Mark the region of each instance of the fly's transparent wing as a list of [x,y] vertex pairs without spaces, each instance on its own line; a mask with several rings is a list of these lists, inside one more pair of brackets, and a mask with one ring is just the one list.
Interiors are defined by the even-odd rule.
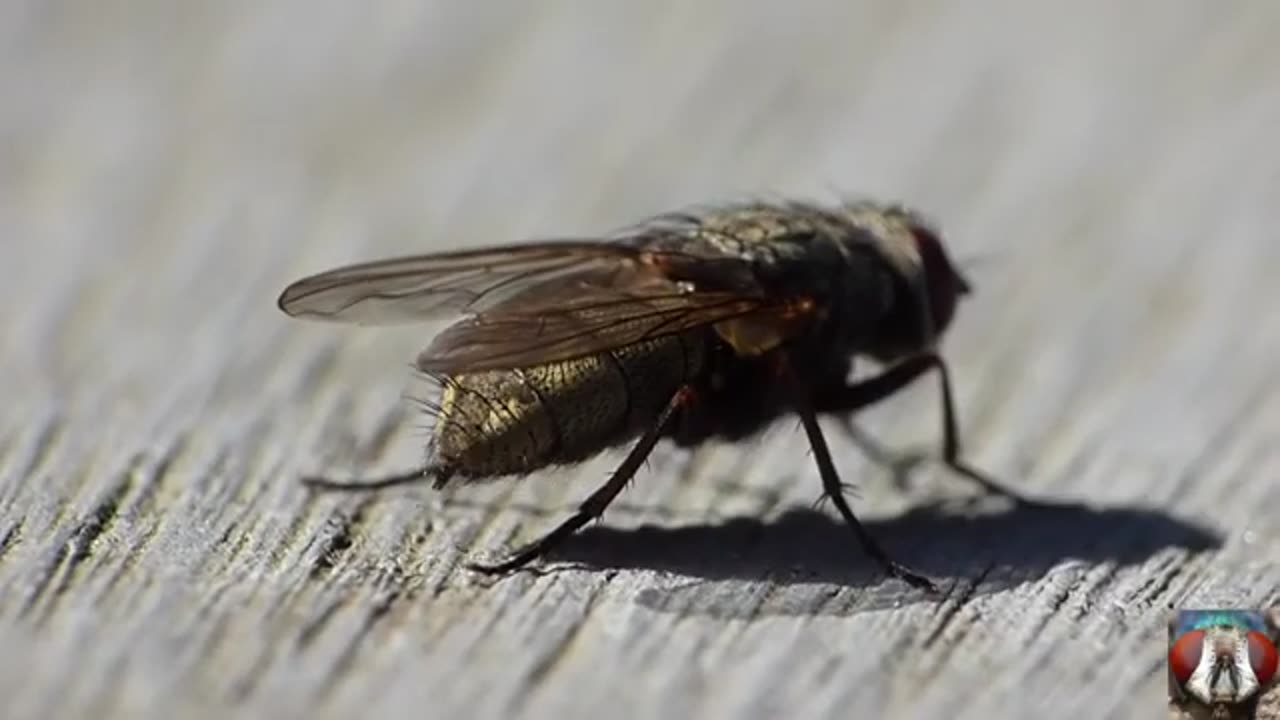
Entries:
[[688,284],[636,270],[613,271],[601,274],[583,273],[546,285],[536,286],[488,310],[462,320],[444,331],[417,359],[416,367],[425,372],[447,374],[522,367],[580,357],[729,320],[791,307],[784,302],[758,294],[721,290],[701,291]]
[[421,321],[451,313],[483,311],[534,285],[544,285],[562,277],[583,273],[598,274],[638,263],[641,252],[632,246],[603,242],[566,240],[406,257],[353,265],[307,277],[288,286],[277,301],[281,310],[290,315],[330,321],[365,324],[390,324]]
[[795,298],[772,297],[757,284],[750,261],[710,247],[671,249],[671,243],[654,243],[655,237],[635,236],[628,242],[586,241],[552,241],[401,258],[350,266],[308,277],[287,287],[278,304],[289,315],[341,322],[376,324],[421,321],[449,313],[466,315],[437,337],[416,362],[423,372],[449,374],[521,367],[584,356],[733,319],[778,312],[794,313]]

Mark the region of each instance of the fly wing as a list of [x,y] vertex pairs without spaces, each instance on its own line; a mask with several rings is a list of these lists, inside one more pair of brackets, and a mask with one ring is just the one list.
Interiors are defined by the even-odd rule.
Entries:
[[550,241],[408,257],[349,266],[306,278],[288,286],[277,301],[285,314],[348,323],[377,324],[422,321],[448,314],[467,315],[440,334],[416,362],[423,372],[449,374],[513,368],[566,360],[733,319],[784,308],[791,298],[772,298],[757,284],[751,261],[707,245],[665,242],[669,239],[652,232],[635,234],[621,241],[581,240]]
[[562,240],[406,257],[348,266],[301,279],[285,289],[277,303],[288,315],[340,322],[366,324],[389,324],[421,321],[449,313],[482,312],[533,286],[544,286],[566,276],[586,274],[595,276],[637,264],[642,251],[631,245],[593,241]]
[[532,287],[482,313],[464,319],[444,331],[417,359],[416,367],[424,372],[446,374],[508,369],[572,359],[740,317],[766,312],[783,305],[776,299],[738,289],[699,290],[692,282],[673,280],[642,266],[583,272]]

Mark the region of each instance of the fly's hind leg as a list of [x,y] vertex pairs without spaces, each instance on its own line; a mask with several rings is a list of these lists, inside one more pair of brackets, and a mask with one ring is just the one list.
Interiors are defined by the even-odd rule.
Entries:
[[943,461],[950,469],[977,484],[988,493],[1005,497],[1019,503],[1029,503],[1027,499],[1015,491],[1006,487],[967,463],[961,456],[959,434],[948,371],[944,360],[937,353],[929,352],[917,355],[892,366],[877,376],[848,385],[822,389],[815,393],[815,407],[818,412],[847,414],[876,403],[901,389],[929,370],[937,370],[940,379],[943,429]]
[[470,569],[489,574],[502,574],[515,570],[544,555],[589,522],[600,517],[608,506],[634,476],[667,428],[676,412],[692,398],[692,389],[686,386],[674,394],[651,428],[646,431],[604,485],[591,494],[579,507],[578,511],[542,537],[516,550],[503,560],[492,564],[471,562],[467,565]]
[[374,479],[354,481],[339,481],[321,477],[305,477],[301,479],[302,484],[316,490],[351,493],[376,491],[398,486],[414,484],[431,480],[435,489],[441,489],[448,481],[453,473],[446,468],[431,466],[415,470],[386,476]]

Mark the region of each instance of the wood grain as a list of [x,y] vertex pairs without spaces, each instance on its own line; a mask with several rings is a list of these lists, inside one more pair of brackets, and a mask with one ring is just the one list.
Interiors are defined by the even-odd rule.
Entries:
[[[639,717],[1126,718],[1154,716],[1164,701],[1164,621],[1168,607],[1280,605],[1280,522],[1274,509],[1280,466],[1280,155],[1273,150],[1280,121],[1280,7],[1268,2],[947,2],[357,3],[317,0],[22,3],[0,3],[0,326],[0,688],[5,718],[396,717]],[[461,559],[495,553],[554,524],[604,477],[617,452],[572,469],[439,495],[422,488],[369,497],[309,496],[296,478],[317,471],[353,477],[413,467],[423,442],[408,363],[435,328],[347,329],[288,320],[274,298],[289,280],[341,263],[436,248],[611,230],[665,209],[750,195],[832,200],[843,194],[903,199],[935,216],[978,284],[948,339],[968,457],[1047,504],[1027,510],[965,503],[970,487],[928,462],[900,489],[830,424],[827,431],[858,511],[892,551],[948,584],[945,601],[923,599],[877,574],[826,507],[797,425],[785,422],[755,443],[682,453],[663,447],[615,507],[541,571],[490,582],[460,569]],[[936,388],[924,382],[859,421],[890,447],[938,451]]]

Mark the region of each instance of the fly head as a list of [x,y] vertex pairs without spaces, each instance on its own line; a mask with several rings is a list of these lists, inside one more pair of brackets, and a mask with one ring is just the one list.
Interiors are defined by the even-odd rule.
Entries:
[[921,223],[909,222],[908,227],[919,255],[924,276],[924,289],[927,295],[930,319],[934,336],[940,336],[945,332],[953,318],[959,299],[972,292],[972,286],[962,275],[946,251],[941,240],[935,231]]

